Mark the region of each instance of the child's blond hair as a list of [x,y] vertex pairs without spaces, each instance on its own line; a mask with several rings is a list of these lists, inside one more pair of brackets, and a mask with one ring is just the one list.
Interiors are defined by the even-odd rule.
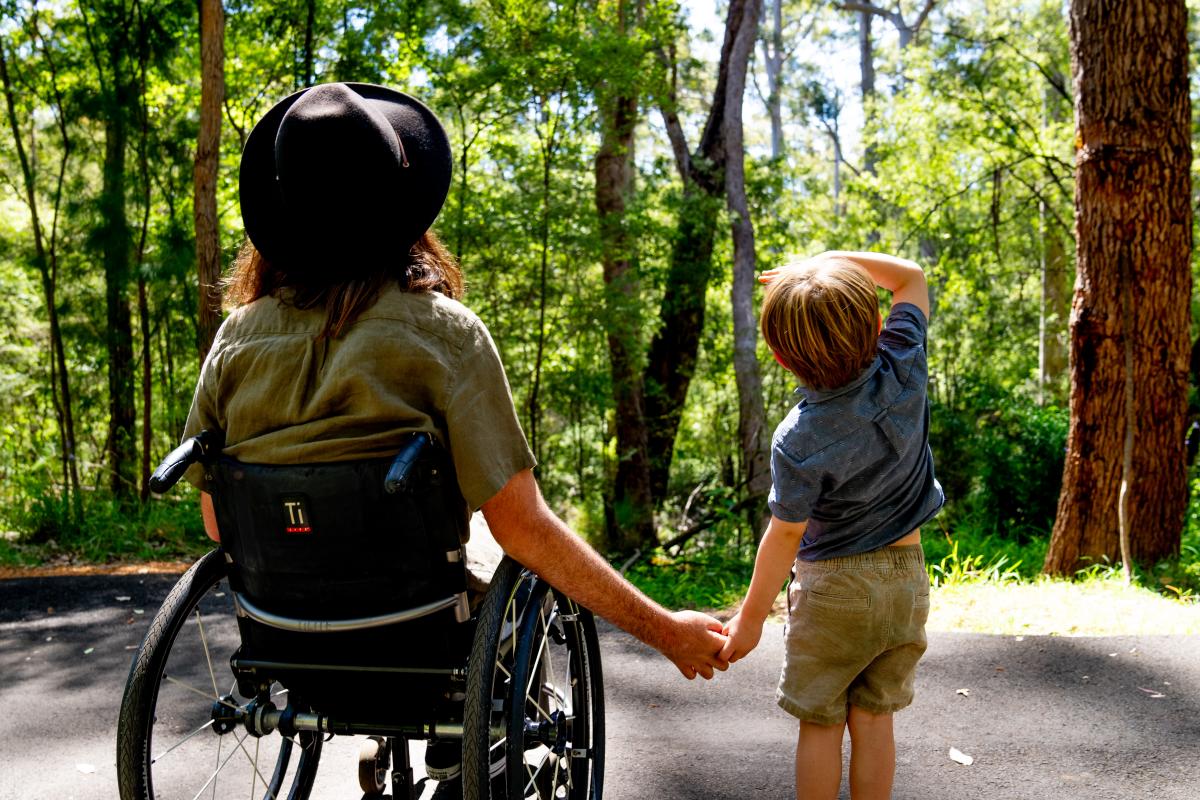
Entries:
[[761,329],[765,340],[782,364],[796,375],[803,385],[816,389],[835,389],[848,383],[870,364],[875,355],[879,330],[879,306],[874,282],[867,271],[850,260],[834,256],[825,256],[789,265],[768,285],[761,317]]

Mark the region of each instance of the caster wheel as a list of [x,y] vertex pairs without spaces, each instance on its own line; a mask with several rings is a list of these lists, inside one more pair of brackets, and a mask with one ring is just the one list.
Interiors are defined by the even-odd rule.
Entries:
[[358,777],[360,787],[365,794],[371,796],[381,796],[387,787],[387,779],[390,762],[390,743],[381,737],[371,736],[364,742],[359,751],[358,768]]

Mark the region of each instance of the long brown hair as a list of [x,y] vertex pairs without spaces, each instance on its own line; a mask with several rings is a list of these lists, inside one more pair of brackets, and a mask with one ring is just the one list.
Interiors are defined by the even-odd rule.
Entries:
[[292,271],[268,261],[247,238],[235,260],[231,273],[223,282],[225,305],[229,307],[241,306],[289,287],[292,291],[288,303],[300,309],[323,307],[326,312],[326,321],[320,337],[336,338],[374,303],[387,282],[396,282],[405,292],[439,292],[453,299],[460,299],[464,291],[463,275],[457,261],[432,231],[427,231],[410,249],[407,259],[384,265],[368,273],[340,280],[314,282],[301,270]]

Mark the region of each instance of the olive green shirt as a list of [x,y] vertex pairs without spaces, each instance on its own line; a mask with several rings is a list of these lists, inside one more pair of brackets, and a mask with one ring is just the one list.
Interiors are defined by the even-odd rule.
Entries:
[[[389,284],[377,301],[336,339],[318,337],[326,319],[323,308],[301,310],[270,296],[236,309],[222,324],[202,368],[183,437],[187,438],[206,428],[225,432],[225,454],[247,463],[283,464],[331,462],[390,456],[398,450],[404,434],[414,431],[430,432],[451,451],[462,494],[473,510],[494,496],[516,473],[536,463],[518,421],[506,375],[494,343],[482,321],[463,305],[438,293],[407,293]],[[186,476],[198,489],[207,490],[201,468],[194,466]]]

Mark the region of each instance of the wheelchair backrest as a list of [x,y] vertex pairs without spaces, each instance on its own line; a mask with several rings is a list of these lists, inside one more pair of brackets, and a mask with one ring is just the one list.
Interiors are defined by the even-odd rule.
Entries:
[[386,614],[466,590],[463,547],[469,516],[448,454],[437,445],[425,448],[402,487],[390,494],[384,487],[393,459],[303,465],[262,465],[221,458],[206,466],[223,547],[230,559],[230,587],[266,611],[290,617],[325,620]]

